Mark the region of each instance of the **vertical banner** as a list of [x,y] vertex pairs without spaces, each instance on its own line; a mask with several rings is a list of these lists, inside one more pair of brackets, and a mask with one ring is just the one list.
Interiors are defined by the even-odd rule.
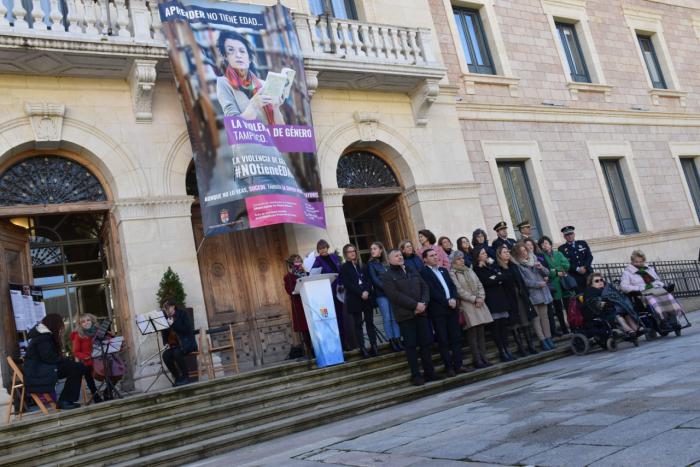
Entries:
[[325,227],[325,221],[310,104],[300,47],[290,10],[280,5],[269,6],[193,0],[160,2],[159,8],[174,78],[179,92],[192,146],[205,236],[280,223],[295,223]]

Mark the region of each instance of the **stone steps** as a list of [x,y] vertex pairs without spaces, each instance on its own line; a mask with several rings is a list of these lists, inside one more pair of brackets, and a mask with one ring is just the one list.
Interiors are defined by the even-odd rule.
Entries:
[[143,395],[19,423],[0,430],[0,465],[104,465],[122,462],[138,465],[171,465],[187,461],[189,447],[196,446],[198,454],[194,458],[210,455],[218,448],[229,450],[257,441],[283,435],[301,429],[424,396],[448,387],[458,386],[568,354],[568,347],[561,344],[556,351],[543,353],[416,388],[407,384],[407,369],[403,353],[386,353],[371,359],[354,359],[343,365],[307,371],[307,362],[296,362],[244,374]]

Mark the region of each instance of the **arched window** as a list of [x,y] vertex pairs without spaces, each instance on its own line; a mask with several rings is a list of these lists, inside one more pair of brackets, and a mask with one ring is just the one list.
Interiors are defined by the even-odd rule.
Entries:
[[364,188],[398,187],[399,183],[394,173],[387,163],[373,153],[365,151],[352,151],[342,156],[338,163],[336,174],[338,187],[343,188],[359,189]]
[[23,205],[41,205],[96,201],[107,201],[105,190],[97,178],[87,169],[79,163],[60,156],[47,155],[28,158],[17,163],[12,166],[0,176],[0,206]]

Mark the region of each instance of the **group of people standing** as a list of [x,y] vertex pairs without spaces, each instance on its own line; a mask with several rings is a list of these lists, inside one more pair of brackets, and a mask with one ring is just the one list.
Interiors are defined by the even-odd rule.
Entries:
[[[522,238],[518,241],[508,237],[507,223],[499,222],[494,228],[497,237],[490,245],[484,229],[475,229],[470,240],[466,237],[457,238],[455,249],[449,237],[436,238],[429,230],[418,231],[419,248],[415,248],[410,240],[402,241],[398,248],[387,250],[379,241],[371,244],[369,264],[361,265],[356,246],[347,243],[342,250],[344,263],[338,254],[331,252],[328,242],[320,239],[313,268],[321,268],[321,273],[339,273],[332,285],[341,340],[345,350],[359,348],[364,357],[377,355],[377,336],[372,317],[373,309],[378,307],[383,317],[384,331],[392,349],[405,351],[411,372],[411,382],[417,386],[443,376],[435,374],[431,357],[431,346],[436,341],[448,378],[465,371],[462,355],[462,330],[466,331],[473,367],[481,368],[493,365],[486,356],[485,331],[488,326],[502,362],[516,359],[508,344],[511,334],[516,345],[515,353],[521,357],[538,352],[532,332],[544,352],[556,347],[552,335],[569,333],[565,313],[570,297],[585,290],[587,276],[591,275],[592,254],[586,242],[577,240],[572,225],[561,229],[566,243],[554,250],[552,240],[545,236],[536,241],[530,237],[531,227],[526,220],[517,226]],[[299,296],[292,296],[294,330],[302,333],[310,350],[310,341]],[[300,255],[293,255],[288,261],[291,270],[284,279],[290,296],[297,278],[305,273]],[[363,322],[369,342],[369,350],[364,343]],[[555,316],[560,325],[556,331]],[[419,367],[420,356],[423,373]]]

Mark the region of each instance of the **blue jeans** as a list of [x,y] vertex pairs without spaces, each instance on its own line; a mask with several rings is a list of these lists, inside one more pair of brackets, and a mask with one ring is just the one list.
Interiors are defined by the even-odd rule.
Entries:
[[401,337],[399,327],[394,317],[388,297],[376,297],[376,301],[383,319],[385,335],[387,339],[393,339]]

